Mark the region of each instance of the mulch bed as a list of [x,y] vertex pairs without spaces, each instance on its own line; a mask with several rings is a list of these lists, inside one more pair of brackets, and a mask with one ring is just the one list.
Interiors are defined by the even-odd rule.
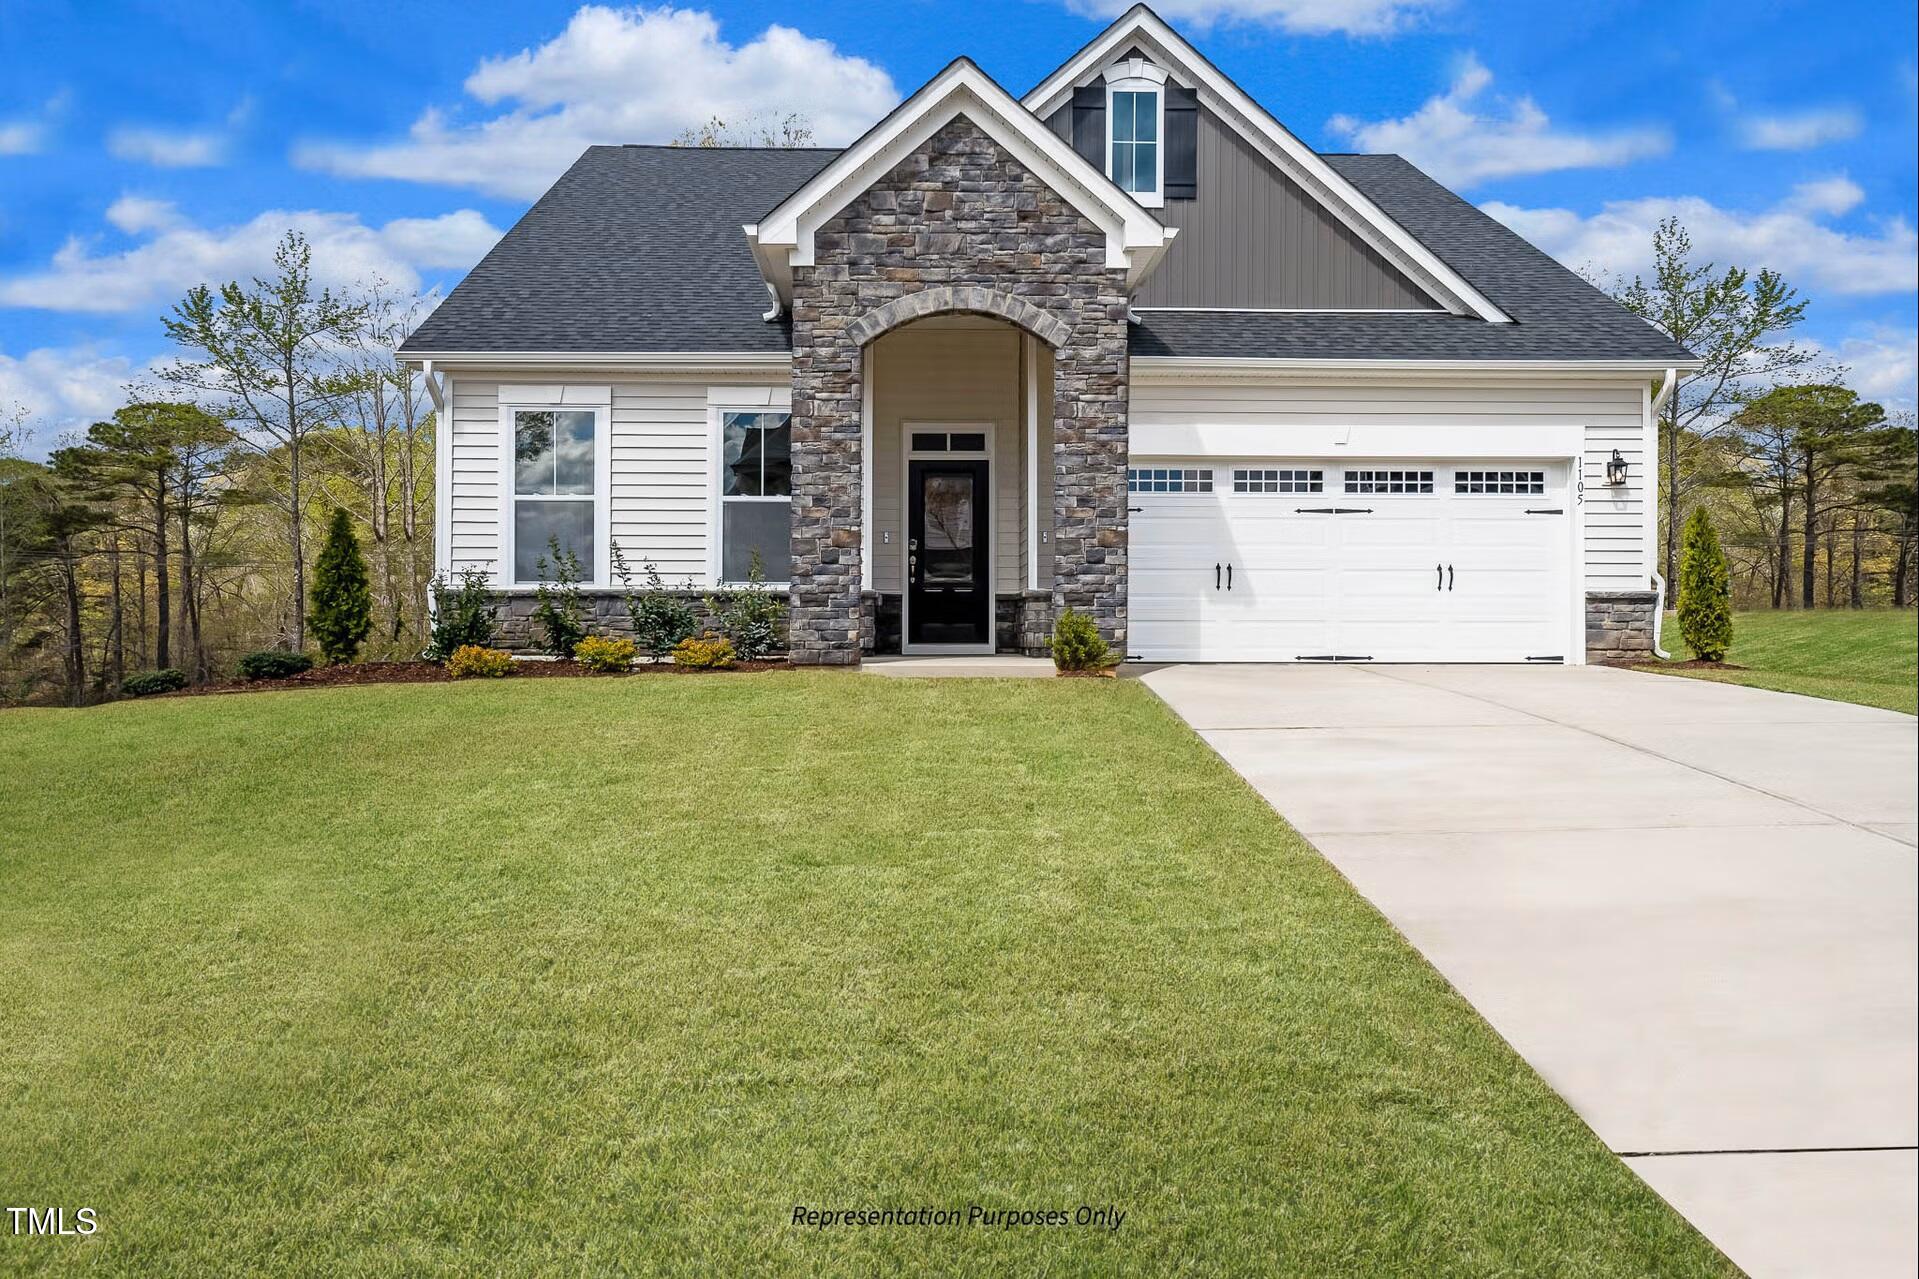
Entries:
[[1742,666],[1730,663],[1690,659],[1678,661],[1651,661],[1637,660],[1621,663],[1630,669],[1679,670],[1691,669],[1706,670],[1739,671],[1748,669]]
[[[444,668],[438,664],[422,661],[402,662],[370,662],[336,666],[320,666],[297,676],[281,679],[227,681],[161,695],[175,697],[382,684],[453,682]],[[725,670],[698,669],[670,664],[643,664],[624,672],[596,672],[569,661],[517,661],[507,679],[566,677],[619,679],[655,675],[702,676],[790,669],[786,661],[741,662]]]

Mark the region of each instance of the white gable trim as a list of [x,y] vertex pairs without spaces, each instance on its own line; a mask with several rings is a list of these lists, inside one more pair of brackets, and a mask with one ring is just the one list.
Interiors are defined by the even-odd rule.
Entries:
[[791,302],[792,268],[813,265],[816,230],[954,119],[962,114],[1104,231],[1108,267],[1126,270],[1129,289],[1142,281],[1178,232],[1157,220],[968,59],[956,60],[758,223],[743,227],[766,279],[783,305]]
[[1150,9],[1137,4],[1021,100],[1041,120],[1067,102],[1076,84],[1097,79],[1128,43],[1138,44],[1166,61],[1176,80],[1193,82],[1203,105],[1230,124],[1272,162],[1363,239],[1456,314],[1471,314],[1492,323],[1510,323],[1512,319],[1369,199],[1215,67]]

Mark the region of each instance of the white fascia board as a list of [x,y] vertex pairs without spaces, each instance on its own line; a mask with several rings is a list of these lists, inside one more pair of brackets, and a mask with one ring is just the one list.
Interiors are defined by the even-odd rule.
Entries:
[[1199,459],[1214,460],[1266,458],[1327,459],[1368,458],[1525,459],[1578,457],[1582,449],[1585,427],[1568,423],[1511,422],[1493,426],[1478,424],[1420,425],[1328,423],[1290,423],[1281,430],[1268,425],[1195,421],[1143,423],[1130,428],[1128,453],[1135,458]]
[[961,59],[948,67],[753,227],[748,236],[768,282],[790,301],[791,268],[814,265],[814,233],[827,221],[956,116],[963,115],[1054,188],[1105,233],[1107,266],[1129,271],[1129,284],[1144,278],[1177,232],[1165,226],[968,60]]
[[763,372],[782,373],[791,365],[789,352],[537,352],[437,351],[407,353],[400,358],[404,364],[416,366],[429,362],[437,369],[450,371],[454,367],[512,370],[531,369],[562,371],[583,369],[653,373]]
[[1448,380],[1585,379],[1644,380],[1673,367],[1671,361],[1627,360],[1567,361],[1563,360],[1363,359],[1136,356],[1130,362],[1133,382],[1157,382],[1328,379],[1344,381],[1438,376]]
[[1078,81],[1099,75],[1123,43],[1140,43],[1169,63],[1175,79],[1194,83],[1202,104],[1228,121],[1278,167],[1302,186],[1346,225],[1459,314],[1471,314],[1491,323],[1511,323],[1511,318],[1415,238],[1225,76],[1153,12],[1139,4],[1115,22],[1103,34],[1024,97],[1021,102],[1041,120],[1066,101]]

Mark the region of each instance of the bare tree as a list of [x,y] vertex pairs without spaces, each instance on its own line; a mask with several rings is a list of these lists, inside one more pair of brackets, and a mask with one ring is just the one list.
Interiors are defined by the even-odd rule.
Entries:
[[275,278],[253,280],[250,289],[229,281],[216,295],[206,286],[195,286],[164,322],[169,338],[199,357],[176,361],[161,376],[205,401],[209,410],[233,425],[241,441],[284,472],[285,492],[270,494],[286,516],[293,577],[289,642],[295,650],[305,646],[304,447],[311,434],[332,424],[352,389],[352,379],[343,375],[342,360],[366,314],[363,304],[336,298],[329,289],[314,290],[310,250],[303,236],[289,230],[274,252]]
[[673,139],[671,146],[709,149],[758,147],[763,148],[796,149],[810,146],[815,135],[805,114],[795,112],[779,116],[760,114],[730,124],[716,115],[702,125],[684,130]]
[[1770,383],[1790,377],[1814,356],[1781,338],[1802,319],[1805,305],[1776,272],[1764,268],[1753,277],[1742,267],[1727,267],[1722,274],[1713,263],[1693,264],[1690,237],[1676,218],[1662,220],[1654,235],[1655,268],[1650,282],[1638,277],[1613,292],[1618,301],[1700,357],[1702,368],[1681,373],[1661,413],[1659,446],[1663,471],[1664,505],[1663,559],[1665,579],[1674,581],[1687,495],[1714,478],[1699,462],[1698,445],[1722,429],[1734,413]]

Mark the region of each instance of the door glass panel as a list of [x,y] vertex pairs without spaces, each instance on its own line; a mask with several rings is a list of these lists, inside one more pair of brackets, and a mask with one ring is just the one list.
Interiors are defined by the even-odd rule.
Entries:
[[971,474],[931,474],[923,477],[924,544],[921,548],[922,564],[921,580],[926,584],[970,585],[974,579],[974,482]]

